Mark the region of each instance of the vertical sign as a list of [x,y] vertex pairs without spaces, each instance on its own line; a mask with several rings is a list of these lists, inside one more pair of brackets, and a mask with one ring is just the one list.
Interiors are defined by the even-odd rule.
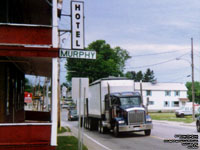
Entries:
[[84,9],[83,11],[84,7],[83,2],[76,1],[72,1],[71,4],[71,12],[72,18],[71,16],[72,32],[71,38],[72,42],[72,49],[84,49]]

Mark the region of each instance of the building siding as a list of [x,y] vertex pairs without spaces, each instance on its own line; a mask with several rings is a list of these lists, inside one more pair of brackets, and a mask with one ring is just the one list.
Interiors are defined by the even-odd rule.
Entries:
[[[147,100],[148,98],[152,105],[148,105],[148,110],[151,111],[174,111],[182,106],[182,104],[179,99],[180,98],[187,98],[187,92],[186,88],[184,84],[174,83],[172,83],[170,87],[170,84],[171,83],[167,83],[168,86],[166,90],[166,86],[165,83],[160,83],[157,85],[153,85],[150,83],[144,83],[143,92],[143,103],[146,107],[147,105]],[[175,91],[179,91],[179,95],[175,96]],[[179,102],[179,106],[174,105],[174,102]],[[170,95],[166,95],[166,91],[170,91]],[[140,92],[138,84],[136,90]],[[147,95],[147,90],[152,92],[148,92],[151,95]],[[170,105],[166,106],[165,107],[165,103],[166,102]],[[173,90],[170,90],[170,89],[171,86],[171,88]],[[158,90],[155,90],[156,89]]]

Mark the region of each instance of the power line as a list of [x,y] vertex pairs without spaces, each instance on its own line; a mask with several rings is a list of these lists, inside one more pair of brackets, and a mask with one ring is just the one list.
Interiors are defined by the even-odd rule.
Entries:
[[124,68],[127,69],[132,69],[145,68],[151,67],[163,64],[173,61],[177,60],[176,59],[176,58],[180,58],[188,54],[189,53],[191,52],[188,52],[178,57],[171,59],[170,59],[166,61],[161,62],[149,65],[143,66],[134,67]]
[[141,57],[145,56],[158,55],[170,53],[174,53],[181,50],[188,50],[186,49],[181,49],[179,50],[169,51],[158,53],[152,53],[139,55],[134,55],[131,57]]
[[176,81],[180,79],[187,78],[187,75],[183,75],[185,76],[179,76],[179,77],[172,80],[166,81],[168,82],[172,82]]
[[[173,68],[173,70],[169,70],[168,68],[167,72],[163,73],[157,73],[156,76],[159,76],[164,77],[162,76],[166,77],[170,77],[175,75],[180,74],[180,70],[190,69],[190,66],[185,67],[176,69],[175,68],[175,72]],[[166,73],[169,72],[171,73]]]

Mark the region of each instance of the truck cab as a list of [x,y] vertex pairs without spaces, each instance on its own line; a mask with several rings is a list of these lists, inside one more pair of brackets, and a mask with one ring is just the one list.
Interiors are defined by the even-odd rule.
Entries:
[[103,124],[105,124],[108,128],[112,129],[115,136],[117,136],[121,132],[129,132],[144,131],[146,136],[151,134],[151,129],[153,128],[152,121],[150,117],[146,112],[144,107],[143,106],[141,101],[141,97],[139,92],[115,92],[117,93],[112,93],[105,95],[105,120]]

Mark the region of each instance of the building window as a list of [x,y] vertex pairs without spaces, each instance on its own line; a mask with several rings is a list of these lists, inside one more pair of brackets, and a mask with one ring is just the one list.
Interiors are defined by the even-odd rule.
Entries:
[[165,96],[171,96],[171,91],[165,91]]
[[[1,0],[0,3],[0,23],[9,23],[26,24],[30,24],[47,25],[51,25],[52,11],[52,7],[44,0]],[[47,0],[51,3],[52,1]]]
[[180,96],[180,91],[174,91],[174,96]]
[[146,92],[146,96],[152,96],[152,91],[151,90],[147,90]]
[[172,107],[179,107],[179,101],[173,101],[172,103]]
[[168,101],[164,101],[164,107],[169,107],[170,106],[170,102]]
[[154,105],[154,101],[149,101],[149,105]]
[[8,67],[7,69],[7,79],[6,83],[7,87],[6,96],[6,115],[9,115],[10,113],[10,71]]

